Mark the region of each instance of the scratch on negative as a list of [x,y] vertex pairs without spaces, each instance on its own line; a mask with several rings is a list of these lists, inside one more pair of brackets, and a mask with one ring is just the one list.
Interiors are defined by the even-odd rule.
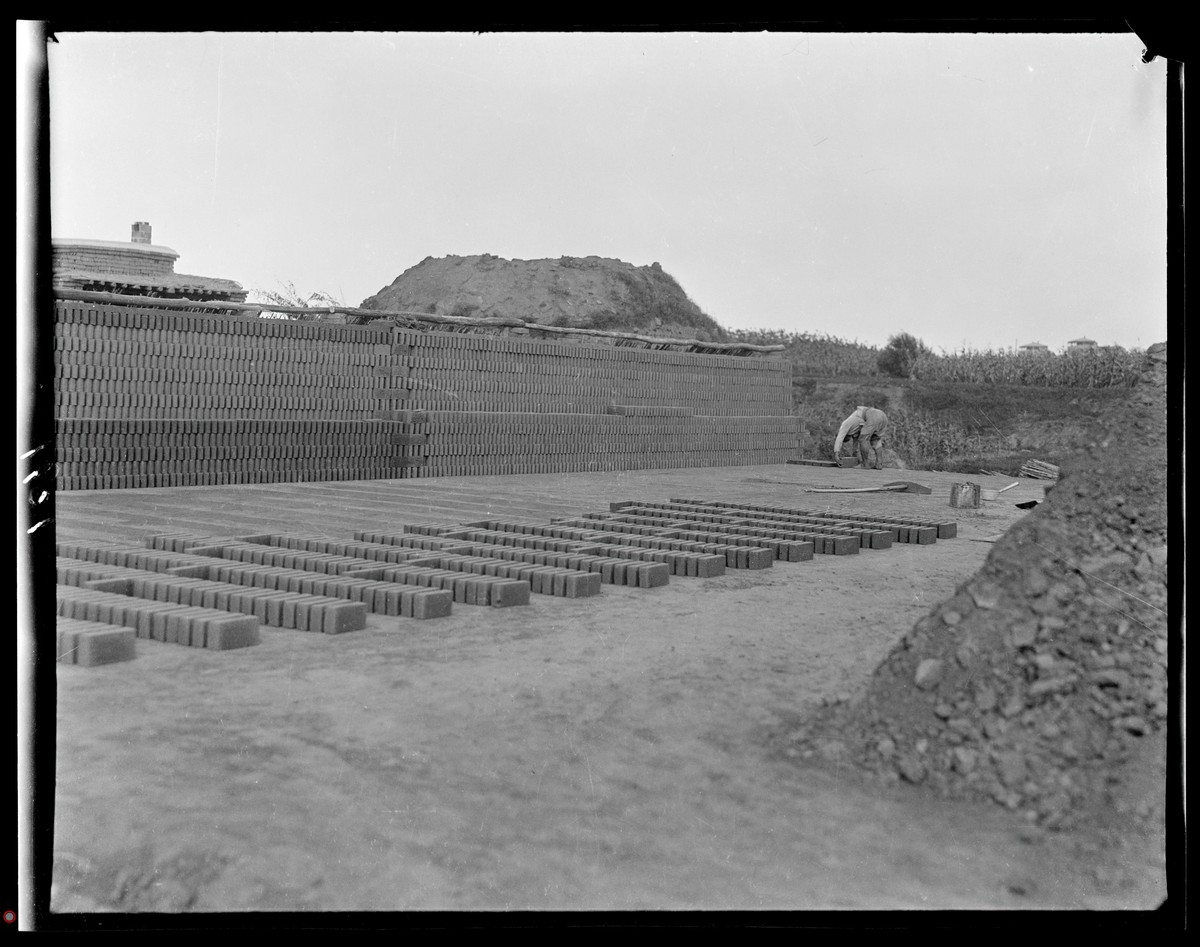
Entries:
[[22,454],[19,459],[23,460],[28,458],[39,451],[43,450],[49,446],[49,442],[46,442]]

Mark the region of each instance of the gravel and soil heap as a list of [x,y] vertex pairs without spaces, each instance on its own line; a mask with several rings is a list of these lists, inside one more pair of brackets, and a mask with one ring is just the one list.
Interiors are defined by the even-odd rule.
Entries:
[[786,738],[790,758],[852,761],[883,780],[922,784],[948,797],[989,798],[1049,830],[1085,824],[1124,832],[1135,824],[1154,833],[1162,831],[1165,804],[1167,703],[1167,566],[1166,345],[1158,344],[1148,350],[1146,370],[1123,411],[1112,413],[1093,429],[1089,446],[1070,461],[1044,501],[997,542],[983,568],[907,634],[877,668],[861,701],[834,700]]
[[655,336],[720,341],[726,332],[691,300],[677,281],[656,262],[644,267],[597,256],[512,261],[489,254],[471,256],[429,257],[400,274],[392,283],[361,303],[364,309],[411,311],[441,315],[512,319],[556,326],[651,334]]

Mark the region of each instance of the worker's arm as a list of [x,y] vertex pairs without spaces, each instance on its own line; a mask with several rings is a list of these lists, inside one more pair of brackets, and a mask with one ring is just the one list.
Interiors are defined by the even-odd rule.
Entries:
[[833,453],[835,458],[840,457],[840,452],[843,442],[854,426],[856,419],[854,414],[843,422],[840,427],[833,446]]

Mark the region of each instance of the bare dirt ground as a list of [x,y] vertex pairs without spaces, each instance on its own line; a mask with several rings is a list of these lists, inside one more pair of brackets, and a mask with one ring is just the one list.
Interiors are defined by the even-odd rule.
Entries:
[[[58,538],[135,539],[168,528],[222,536],[271,529],[350,537],[352,530],[424,520],[461,522],[488,513],[550,517],[606,508],[614,500],[696,497],[956,519],[959,536],[925,546],[903,545],[704,579],[673,578],[665,588],[637,590],[606,585],[598,597],[573,600],[536,596],[529,607],[494,609],[458,605],[450,618],[422,622],[372,616],[367,630],[332,637],[263,627],[261,645],[236,651],[212,652],[139,639],[134,661],[93,668],[58,666],[51,911],[61,917],[99,913],[541,911],[1149,910],[1166,896],[1161,845],[1119,850],[1100,844],[1085,825],[1061,832],[1033,832],[1021,815],[986,801],[944,799],[926,788],[866,779],[852,768],[801,759],[772,736],[799,724],[831,698],[862,695],[875,668],[910,628],[982,566],[996,538],[1026,515],[1013,504],[1042,497],[1044,482],[1027,480],[978,511],[950,509],[949,489],[962,475],[779,466],[626,473],[65,493],[57,497]],[[858,486],[899,477],[931,485],[934,494],[807,494],[804,486]],[[978,476],[983,487],[999,488],[1013,481]]]

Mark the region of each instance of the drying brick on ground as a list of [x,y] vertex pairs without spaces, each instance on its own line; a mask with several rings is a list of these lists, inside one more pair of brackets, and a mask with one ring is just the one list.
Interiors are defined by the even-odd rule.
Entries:
[[911,629],[876,670],[862,699],[835,701],[781,740],[788,756],[799,761],[850,760],[884,780],[924,785],[946,796],[991,799],[1047,829],[1069,828],[1085,822],[1117,829],[1135,823],[1160,834],[1164,825],[1165,747],[1169,711],[1168,672],[1165,345],[1148,353],[1148,367],[1134,404],[1119,416],[1110,416],[1092,432],[1091,446],[1064,467],[1064,475],[1038,507],[1000,539],[980,572]]
[[407,620],[447,617],[453,605],[504,607],[529,605],[531,594],[572,599],[599,595],[606,584],[641,589],[660,588],[673,578],[704,579],[724,575],[727,569],[765,569],[777,562],[803,563],[820,554],[838,555],[891,548],[894,541],[927,544],[956,534],[955,524],[902,520],[866,523],[783,507],[755,507],[700,499],[665,503],[620,501],[605,510],[540,522],[493,518],[466,523],[411,523],[385,529],[355,532],[353,538],[268,533],[226,538],[178,531],[148,535],[142,545],[96,540],[56,543],[57,602],[60,619],[92,624],[60,627],[58,660],[89,665],[133,658],[132,635],[167,643],[222,649],[258,644],[260,625],[289,630],[340,634],[367,628],[368,613]]
[[791,414],[790,364],[779,358],[623,346],[589,338],[583,342],[539,339],[501,329],[466,332],[404,326],[382,321],[360,326],[257,318],[241,313],[175,311],[144,306],[78,301],[65,296],[55,302],[55,408],[59,488],[68,490],[619,470],[782,463],[795,451],[799,424]]

